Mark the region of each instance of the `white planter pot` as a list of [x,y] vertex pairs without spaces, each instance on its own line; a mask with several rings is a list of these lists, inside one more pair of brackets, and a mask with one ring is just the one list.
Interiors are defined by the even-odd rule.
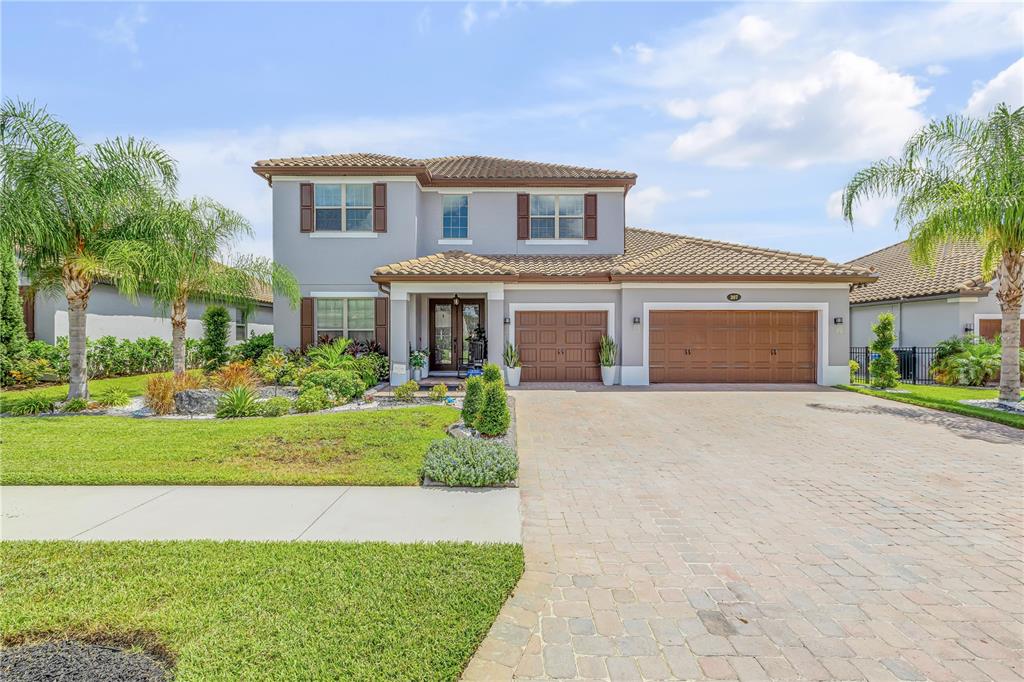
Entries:
[[616,367],[612,366],[611,367],[601,366],[601,373],[602,381],[605,386],[611,386],[615,384]]
[[511,387],[517,387],[520,383],[522,367],[518,367],[514,368],[506,367],[505,370],[507,384]]
[[422,368],[414,367],[412,370],[411,378],[415,381],[419,382],[422,378]]

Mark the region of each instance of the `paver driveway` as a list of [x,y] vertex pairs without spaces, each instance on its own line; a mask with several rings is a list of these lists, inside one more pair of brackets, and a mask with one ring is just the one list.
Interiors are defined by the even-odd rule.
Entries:
[[526,390],[516,391],[527,572],[464,675],[469,679],[569,677],[625,679],[853,679],[1015,680],[1021,677],[1024,607],[1022,518],[1024,431],[835,390],[810,388],[796,391],[675,390],[606,391]]

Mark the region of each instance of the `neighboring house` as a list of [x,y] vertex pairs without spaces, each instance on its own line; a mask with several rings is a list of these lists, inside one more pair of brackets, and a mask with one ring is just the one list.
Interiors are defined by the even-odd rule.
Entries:
[[851,346],[867,346],[873,337],[871,327],[882,313],[889,312],[894,315],[898,347],[929,347],[944,339],[969,333],[976,333],[991,340],[1000,332],[1001,312],[995,294],[998,289],[998,281],[986,282],[981,270],[982,251],[976,243],[963,241],[944,245],[937,252],[933,267],[920,267],[912,263],[907,242],[901,242],[851,261],[851,265],[872,269],[879,276],[876,282],[854,287],[850,294],[851,312]]
[[488,360],[500,364],[505,342],[515,342],[522,356],[523,381],[598,381],[597,347],[601,335],[611,336],[619,346],[622,384],[641,385],[656,382],[813,382],[831,384],[848,381],[848,297],[851,284],[874,281],[867,270],[814,257],[625,227],[625,195],[637,180],[633,173],[473,156],[416,159],[362,153],[257,161],[252,170],[273,186],[273,257],[297,276],[304,300],[297,311],[281,301],[274,308],[275,343],[299,348],[340,335],[379,341],[390,353],[394,385],[408,379],[410,348],[428,350],[430,372],[457,373],[469,362],[469,339],[479,330],[486,332]]
[[[149,295],[139,295],[134,304],[111,285],[101,282],[94,285],[88,303],[86,329],[89,338],[94,339],[109,335],[121,338],[134,339],[155,336],[171,341],[171,326],[169,312],[158,309]],[[69,324],[66,299],[60,292],[31,294],[23,277],[20,288],[28,338],[54,343],[61,336],[68,336]],[[234,344],[256,334],[273,332],[273,299],[270,290],[255,294],[251,309],[247,312],[241,308],[225,304],[235,323],[228,342]],[[196,301],[188,303],[187,338],[200,338],[203,332],[201,318],[208,304]]]

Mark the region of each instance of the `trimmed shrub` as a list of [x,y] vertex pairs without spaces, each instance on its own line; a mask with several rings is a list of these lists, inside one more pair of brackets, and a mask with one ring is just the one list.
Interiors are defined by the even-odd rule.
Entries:
[[302,387],[313,386],[322,386],[334,401],[348,401],[361,397],[365,390],[365,385],[362,380],[355,372],[344,369],[337,369],[333,370],[321,370],[309,372],[302,380]]
[[857,378],[857,374],[860,369],[860,364],[855,360],[851,359],[849,362],[849,367],[850,383],[856,382]]
[[15,382],[11,373],[15,366],[23,357],[28,341],[23,315],[23,305],[19,290],[19,279],[14,250],[9,243],[4,243],[0,248],[0,385],[6,386]]
[[226,364],[229,359],[228,345],[229,331],[231,321],[228,311],[222,306],[214,305],[206,308],[202,317],[204,336],[202,340],[201,351],[204,367],[208,371],[213,371]]
[[390,364],[388,355],[377,352],[371,351],[359,356],[359,359],[369,365],[374,367],[376,372],[376,383],[386,382],[390,376]]
[[248,360],[254,363],[258,362],[266,353],[274,349],[273,333],[269,333],[254,335],[231,348],[231,355],[235,361],[241,361]]
[[43,358],[29,358],[23,357],[18,359],[10,373],[11,377],[13,383],[28,387],[34,387],[45,375],[55,372],[49,361]]
[[259,405],[259,412],[261,416],[268,417],[278,417],[289,413],[292,408],[293,401],[287,398],[279,396],[280,397],[272,397]]
[[120,407],[127,406],[131,401],[131,397],[124,390],[116,388],[111,388],[101,394],[95,398],[95,402],[102,407]]
[[317,386],[311,385],[302,389],[299,396],[295,402],[295,408],[297,412],[304,413],[314,412],[326,409],[331,407],[331,402],[326,389],[321,386]]
[[883,389],[895,387],[899,381],[898,360],[893,348],[895,342],[894,323],[894,317],[890,312],[879,315],[878,322],[871,327],[875,337],[869,346],[872,356],[869,366],[870,383],[872,387]]
[[485,383],[498,382],[502,382],[502,372],[500,367],[497,364],[489,363],[484,365],[482,377]]
[[90,406],[87,400],[83,398],[75,398],[68,401],[62,405],[61,409],[63,412],[72,413],[81,412],[85,410]]
[[55,401],[51,398],[40,395],[31,395],[22,398],[10,408],[10,414],[14,416],[30,416],[53,411]]
[[366,388],[373,387],[379,383],[379,371],[378,364],[369,356],[356,357],[352,364],[351,368],[362,380]]
[[218,402],[216,418],[236,418],[254,416],[259,413],[259,407],[254,393],[250,388],[243,386],[236,386],[225,393]]
[[190,372],[179,376],[170,374],[151,377],[147,382],[144,398],[146,406],[150,408],[155,414],[170,414],[176,411],[174,396],[178,392],[190,389],[199,388],[202,382],[200,378]]
[[442,383],[433,386],[430,391],[428,396],[435,401],[442,401],[446,399],[448,394],[448,389],[446,385]]
[[518,459],[516,453],[503,443],[472,438],[446,438],[432,442],[425,455],[423,473],[425,477],[453,486],[465,486],[478,487],[508,483],[515,480],[518,474]]
[[506,391],[502,382],[491,382],[485,384],[483,404],[475,424],[475,429],[486,436],[497,437],[506,433],[510,424],[510,415],[507,403]]
[[249,360],[238,362],[232,362],[215,371],[211,376],[210,382],[213,387],[227,391],[239,387],[243,387],[251,389],[256,387],[258,383],[257,377]]
[[392,391],[394,399],[404,402],[412,402],[415,396],[415,392],[419,389],[419,385],[414,380],[409,380],[403,384],[393,387]]
[[484,383],[482,377],[468,377],[465,383],[465,393],[463,401],[462,416],[463,421],[468,427],[473,427],[483,404],[483,395]]

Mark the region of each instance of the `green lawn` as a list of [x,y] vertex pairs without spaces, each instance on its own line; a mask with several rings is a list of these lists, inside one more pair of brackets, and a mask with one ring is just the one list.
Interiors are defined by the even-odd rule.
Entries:
[[174,658],[177,682],[222,679],[271,680],[322,679],[397,680],[456,680],[479,644],[523,571],[523,553],[519,545],[340,543],[188,542],[0,542],[0,637],[5,646],[50,635],[133,644]]
[[398,485],[417,485],[426,448],[432,440],[445,437],[445,428],[459,418],[458,410],[440,405],[398,409],[271,418],[173,420],[99,416],[71,416],[4,418],[0,438],[0,480],[4,484],[267,484]]
[[960,403],[959,400],[973,400],[994,399],[998,397],[998,389],[981,389],[935,385],[923,385],[901,384],[896,388],[910,393],[895,393],[873,390],[864,384],[853,384],[839,387],[851,391],[895,401],[933,408],[959,414],[983,419],[1019,428],[1024,428],[1024,416]]
[[[125,391],[132,397],[143,395],[146,383],[150,377],[158,374],[147,374],[103,379],[89,380],[89,387],[90,395],[96,396],[108,389],[117,388]],[[68,384],[61,384],[21,390],[4,389],[0,394],[0,412],[7,412],[17,403],[28,396],[43,395],[56,400],[62,400],[66,398],[68,390]]]

